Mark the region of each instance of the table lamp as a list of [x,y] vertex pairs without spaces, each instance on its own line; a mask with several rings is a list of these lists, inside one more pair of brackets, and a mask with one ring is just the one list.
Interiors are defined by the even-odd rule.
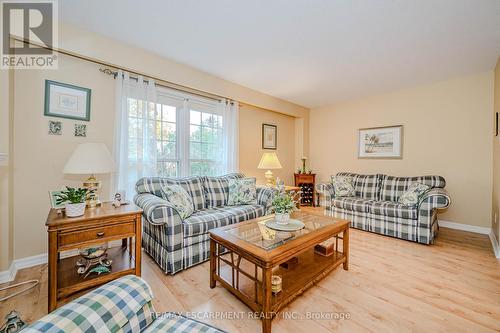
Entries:
[[271,170],[272,169],[281,169],[282,167],[280,163],[276,154],[277,153],[271,152],[265,152],[262,156],[260,162],[258,166],[258,169],[268,169],[265,173],[266,183],[267,186],[273,186],[274,180],[273,174]]
[[78,145],[69,159],[66,164],[63,171],[66,174],[90,174],[89,178],[83,182],[83,187],[94,191],[94,196],[87,201],[87,207],[95,207],[101,204],[97,193],[101,185],[101,181],[97,180],[95,174],[104,174],[114,172],[115,166],[112,156],[104,143],[83,143]]

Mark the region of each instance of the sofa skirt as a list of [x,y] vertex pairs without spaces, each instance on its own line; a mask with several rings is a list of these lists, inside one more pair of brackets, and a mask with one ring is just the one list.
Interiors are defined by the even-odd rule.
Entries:
[[431,219],[431,228],[419,226],[419,221],[417,220],[386,216],[369,213],[352,211],[330,206],[325,209],[325,215],[337,218],[351,221],[351,226],[354,228],[375,233],[425,244],[433,243],[438,228],[437,217],[436,213],[432,214]]

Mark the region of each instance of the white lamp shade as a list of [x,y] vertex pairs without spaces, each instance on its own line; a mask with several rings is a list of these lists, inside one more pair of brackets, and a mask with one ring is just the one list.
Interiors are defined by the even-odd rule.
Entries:
[[258,166],[258,169],[268,169],[266,170],[275,169],[279,169],[283,168],[279,161],[277,156],[276,153],[272,152],[264,152],[262,156],[260,162]]
[[112,157],[106,145],[102,143],[83,143],[78,145],[69,159],[66,164],[63,171],[66,174],[101,174],[110,173],[115,170],[115,165]]

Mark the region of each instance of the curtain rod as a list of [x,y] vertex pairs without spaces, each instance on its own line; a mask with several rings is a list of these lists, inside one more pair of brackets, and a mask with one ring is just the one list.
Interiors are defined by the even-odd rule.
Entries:
[[[197,95],[203,97],[220,101],[223,99],[231,99],[227,97],[207,92],[178,84],[143,73],[100,60],[92,58],[72,52],[50,46],[48,46],[25,39],[14,35],[10,35],[10,38],[17,41],[53,51],[89,62],[112,68],[113,69],[126,71],[132,74],[152,79],[159,85],[168,88]],[[104,72],[107,74],[114,72],[108,69],[110,73]]]
[[[20,42],[33,45],[42,48],[47,49],[69,56],[89,62],[119,70],[123,70],[136,75],[140,75],[147,78],[150,78],[161,83],[165,87],[178,90],[178,91],[187,92],[200,96],[218,100],[225,99],[232,100],[231,98],[211,93],[205,92],[204,91],[174,83],[163,79],[157,78],[126,68],[100,60],[81,55],[77,53],[50,46],[48,46],[10,34],[10,38]],[[248,106],[275,112],[282,114],[286,114],[279,111],[264,108],[255,104],[245,102],[237,101],[240,106]]]

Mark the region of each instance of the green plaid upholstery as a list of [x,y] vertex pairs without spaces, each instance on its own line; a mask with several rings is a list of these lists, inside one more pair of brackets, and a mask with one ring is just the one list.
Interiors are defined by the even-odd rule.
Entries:
[[409,206],[395,202],[387,201],[377,201],[372,204],[370,208],[370,213],[377,215],[381,215],[394,217],[398,217],[406,219],[417,219],[418,215],[417,206]]
[[270,214],[272,211],[272,207],[271,207],[273,199],[277,192],[278,191],[274,188],[265,186],[257,186],[256,191],[257,189],[257,204],[260,205],[264,207],[265,215]]
[[143,333],[155,333],[157,332],[174,333],[225,333],[225,332],[207,324],[188,318],[179,314],[169,312],[163,314],[156,319]]
[[229,179],[233,179],[244,178],[244,175],[239,173],[234,173],[226,175],[217,177],[203,177],[203,186],[206,199],[206,208],[218,207],[227,205],[228,200],[229,186]]
[[22,332],[31,333],[37,332],[58,333],[70,332],[74,333],[105,332],[140,332],[153,322],[153,309],[151,302],[153,297],[149,286],[140,277],[129,275],[113,281],[96,289],[61,307],[26,328]]
[[355,197],[361,198],[369,200],[378,200],[380,196],[380,183],[383,176],[378,174],[374,175],[363,175],[352,173],[341,172],[336,174],[339,176],[349,176],[353,177],[353,183],[355,190]]
[[373,200],[369,200],[351,197],[344,197],[340,198],[334,198],[331,204],[337,208],[346,209],[352,211],[363,212],[368,213],[371,206],[374,201]]
[[[352,222],[352,227],[425,244],[433,243],[438,228],[437,217],[437,210],[447,208],[450,204],[450,199],[444,187],[446,183],[443,177],[437,176],[411,177],[393,177],[378,175],[384,187],[384,179],[386,194],[382,188],[381,201],[365,200],[361,197],[349,198],[335,198],[333,185],[330,183],[317,185],[317,191],[323,195],[321,205],[325,207],[325,215],[348,220]],[[407,186],[414,182],[419,182],[434,187],[420,198],[419,204],[413,207],[407,206],[397,203],[397,197],[405,191]],[[384,195],[392,197],[393,201],[384,200]]]
[[207,233],[209,230],[223,226],[259,217],[264,215],[264,208],[259,205],[243,205],[239,206],[233,206],[217,207],[196,212],[188,218],[184,220],[183,227],[184,225],[184,235],[185,237],[198,235]]
[[[137,184],[138,193],[134,200],[137,205],[143,209],[143,232],[142,245],[145,250],[167,274],[174,274],[184,269],[208,259],[208,230],[218,227],[259,217],[268,214],[271,210],[270,206],[276,190],[271,188],[257,188],[257,205],[221,206],[199,209],[189,217],[183,220],[173,205],[160,197],[161,193],[161,186],[166,178],[153,178],[149,179],[143,178]],[[207,204],[217,204],[217,196],[225,190],[203,190],[207,197]],[[240,174],[231,174],[226,176],[210,178],[240,178],[245,176]],[[207,178],[202,177],[204,187],[214,183]],[[156,186],[160,188],[157,193]]]
[[382,178],[381,193],[381,197],[380,197],[382,201],[392,201],[397,202],[399,198],[408,188],[412,183],[417,182],[428,186],[432,188],[444,188],[446,184],[445,179],[440,176],[430,176],[408,177],[401,177],[385,176]]
[[171,178],[149,177],[143,177],[136,184],[136,191],[138,194],[147,193],[153,194],[158,197],[162,197],[162,193],[161,189],[163,186],[174,185],[180,185],[186,190],[193,200],[194,207],[195,211],[200,210],[205,208],[205,195],[203,186],[202,177]]

